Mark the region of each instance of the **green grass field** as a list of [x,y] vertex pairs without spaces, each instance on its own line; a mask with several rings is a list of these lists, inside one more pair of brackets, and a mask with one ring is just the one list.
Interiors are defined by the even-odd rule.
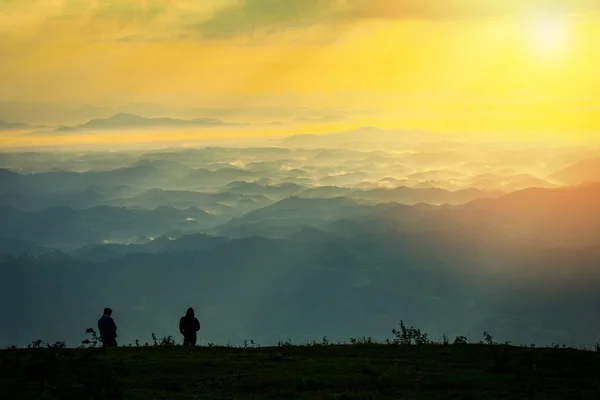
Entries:
[[105,354],[101,349],[39,349],[5,350],[0,352],[0,399],[288,399],[545,399],[598,399],[600,383],[600,353],[565,349],[537,349],[482,345],[432,345],[414,346],[372,345],[328,345],[261,348],[199,347],[191,349],[180,347],[141,347],[109,349]]

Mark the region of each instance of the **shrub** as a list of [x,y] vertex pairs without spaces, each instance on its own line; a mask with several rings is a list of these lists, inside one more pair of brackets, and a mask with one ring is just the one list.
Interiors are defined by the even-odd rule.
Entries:
[[294,345],[290,338],[285,341],[278,341],[278,347],[293,347]]
[[157,347],[166,347],[175,346],[176,344],[174,339],[173,336],[166,336],[160,339],[154,334],[156,333],[152,333],[152,335],[153,345]]
[[447,336],[445,335],[447,334],[443,334],[442,339],[442,344],[445,346],[449,345],[449,340]]
[[412,327],[407,328],[402,320],[400,322],[398,329],[393,329],[392,332],[395,336],[394,343],[401,345],[409,345],[413,344],[420,345],[426,344],[430,342],[426,333],[421,332],[421,330],[416,328]]
[[[376,344],[372,337],[369,337],[355,338],[354,337],[350,339],[350,344],[354,346],[354,345],[363,346],[372,346]],[[390,340],[388,339],[387,338],[385,344],[391,344]]]
[[463,336],[456,336],[453,343],[455,345],[466,345],[467,343],[467,337]]
[[85,346],[93,348],[97,347],[97,346],[101,341],[101,340],[97,335],[94,329],[93,328],[90,328],[86,329],[86,334],[90,334],[91,335],[91,339],[86,339],[82,341],[82,346],[86,347]]
[[485,344],[490,345],[494,345],[495,343],[491,334],[486,331],[483,332],[483,333]]
[[32,343],[28,345],[28,348],[33,348],[37,349],[38,348],[42,348],[44,346],[44,342],[43,341],[38,339],[38,340],[33,341]]

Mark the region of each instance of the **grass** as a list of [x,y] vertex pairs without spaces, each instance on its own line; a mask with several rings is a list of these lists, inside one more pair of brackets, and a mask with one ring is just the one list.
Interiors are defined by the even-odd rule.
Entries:
[[50,348],[0,350],[0,399],[92,399],[96,400],[137,399],[399,399],[538,399],[599,399],[600,390],[600,353],[570,349],[530,348],[480,344],[452,345],[429,344],[419,345],[389,345],[369,343],[359,343],[352,345],[318,345],[245,348],[221,347],[205,347],[187,348],[176,346],[129,347],[104,350],[97,348],[80,349]]

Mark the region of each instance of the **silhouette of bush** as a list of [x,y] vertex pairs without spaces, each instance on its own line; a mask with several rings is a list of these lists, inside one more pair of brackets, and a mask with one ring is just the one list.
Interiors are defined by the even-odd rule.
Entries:
[[175,346],[176,344],[174,339],[173,336],[166,336],[160,339],[154,334],[156,333],[152,333],[152,338],[154,346],[159,347],[166,347]]
[[32,343],[28,345],[28,348],[31,348],[36,349],[44,347],[44,343],[43,341],[38,339],[38,340],[33,341]]
[[53,344],[46,344],[46,348],[47,347],[51,349],[62,349],[66,348],[66,342],[64,341],[57,341]]
[[400,322],[398,329],[394,328],[392,331],[395,337],[394,342],[395,344],[404,345],[412,345],[410,344],[421,345],[431,343],[426,333],[421,332],[421,330],[412,326],[407,328],[402,320]]
[[277,346],[280,347],[293,347],[295,346],[291,340],[292,339],[288,339],[285,341],[278,341]]
[[[351,338],[350,340],[350,344],[354,346],[372,346],[378,344],[370,337],[364,337],[360,338]],[[387,338],[385,344],[389,345],[393,343],[388,339]]]
[[446,345],[445,346],[449,345],[449,340],[447,336],[445,335],[447,334],[443,334],[442,339],[442,345]]
[[463,336],[456,336],[453,343],[455,345],[466,345],[467,343],[467,337]]
[[491,334],[486,331],[483,332],[484,340],[485,344],[490,345],[494,345],[495,343]]
[[97,335],[94,329],[93,328],[90,328],[86,329],[86,334],[90,334],[91,335],[91,339],[84,339],[81,343],[83,347],[94,348],[96,348],[101,341],[101,340]]

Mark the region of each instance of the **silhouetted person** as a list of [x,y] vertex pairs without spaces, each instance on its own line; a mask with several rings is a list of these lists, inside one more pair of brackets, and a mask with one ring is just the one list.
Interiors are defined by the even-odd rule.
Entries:
[[111,316],[113,311],[109,308],[105,308],[103,316],[98,320],[98,327],[101,339],[104,347],[117,347],[116,336],[117,338],[117,327],[114,321]]
[[195,316],[194,310],[191,306],[187,311],[185,316],[180,319],[179,328],[180,332],[184,337],[184,346],[195,346],[197,339],[197,333],[200,329],[200,325],[199,321]]

